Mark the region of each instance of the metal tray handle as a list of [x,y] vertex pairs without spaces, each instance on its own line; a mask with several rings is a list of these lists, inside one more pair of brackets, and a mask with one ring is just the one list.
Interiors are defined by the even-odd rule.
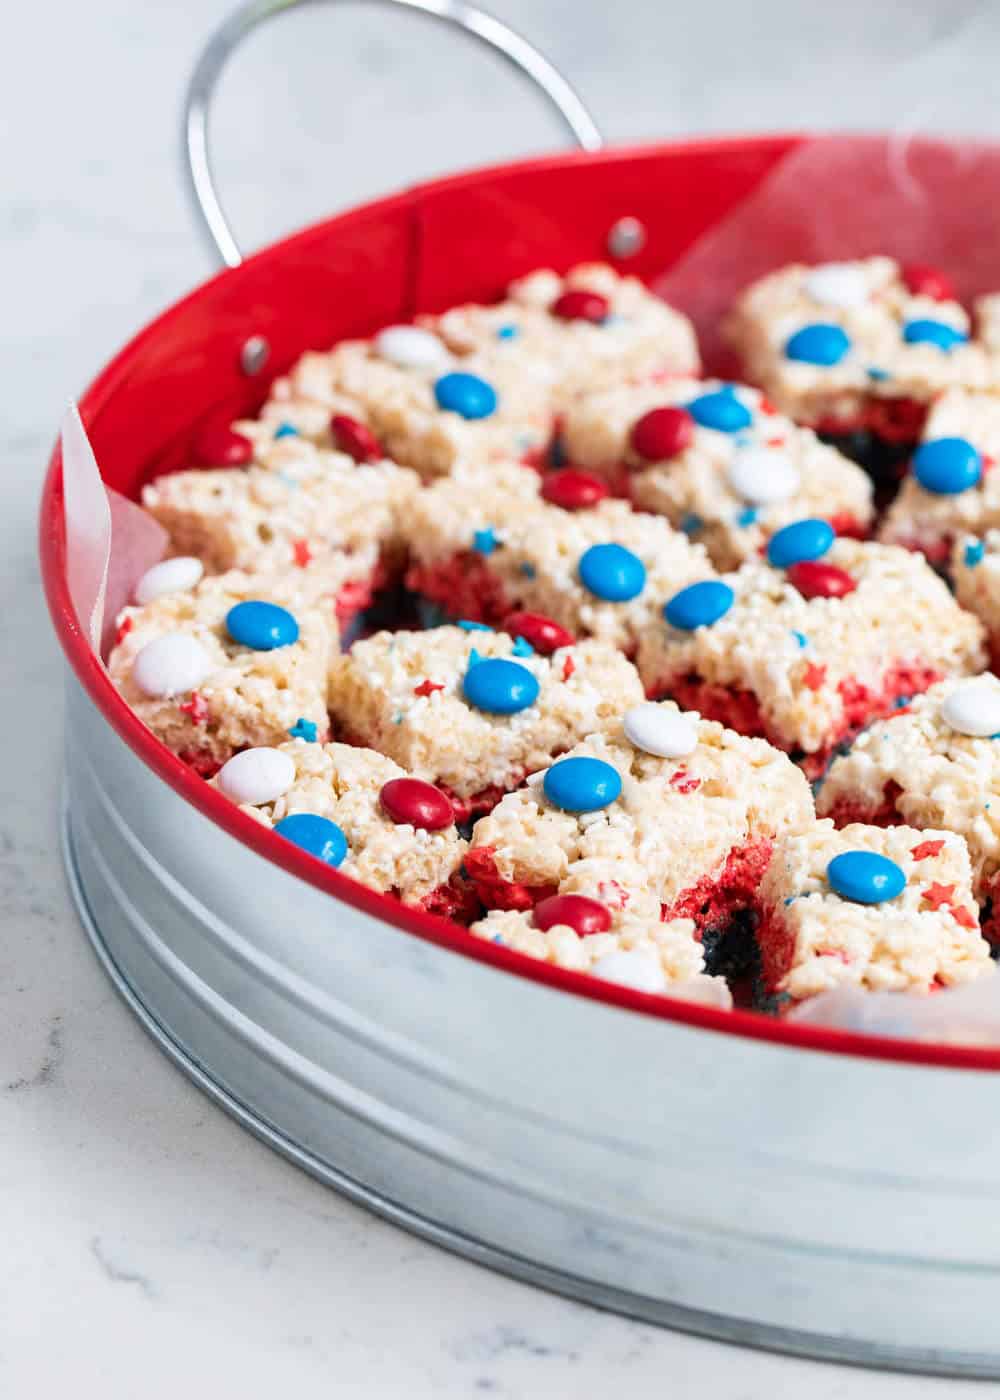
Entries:
[[[253,30],[266,21],[292,9],[320,3],[339,3],[343,0],[246,0],[214,32],[198,59],[186,93],[183,117],[183,148],[188,189],[197,219],[222,263],[234,268],[244,260],[220,201],[215,184],[209,141],[209,114],[217,80],[231,54]],[[604,140],[583,102],[560,72],[523,37],[489,14],[459,0],[373,0],[377,3],[416,12],[458,29],[502,55],[510,65],[535,83],[555,108],[577,145],[590,152],[601,148]]]

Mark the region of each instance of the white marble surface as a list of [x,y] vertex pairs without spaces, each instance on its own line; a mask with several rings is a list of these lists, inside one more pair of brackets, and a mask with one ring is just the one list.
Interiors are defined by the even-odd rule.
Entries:
[[[63,404],[136,327],[210,270],[183,205],[175,158],[177,98],[202,34],[227,8],[226,0],[50,0],[6,14],[0,108],[0,384],[3,646],[0,667],[4,746],[0,872],[0,1392],[4,1397],[238,1395],[253,1400],[282,1386],[304,1396],[424,1397],[487,1394],[509,1397],[699,1396],[938,1397],[968,1388],[955,1382],[881,1376],[729,1348],[609,1317],[494,1276],[418,1242],[338,1199],[271,1155],[212,1108],[165,1062],[118,1003],[86,947],[68,901],[56,847],[61,685],[34,564],[34,514],[43,465]],[[581,0],[497,0],[497,12],[558,55],[614,139],[640,138],[684,130],[834,123],[924,125],[997,132],[992,69],[1000,25],[996,8],[963,0],[845,0],[837,6],[725,3],[683,9],[656,0],[601,6]],[[225,83],[218,132],[227,193],[250,244],[412,177],[549,145],[554,128],[494,61],[463,53],[425,23],[354,8],[298,15],[256,39]]]

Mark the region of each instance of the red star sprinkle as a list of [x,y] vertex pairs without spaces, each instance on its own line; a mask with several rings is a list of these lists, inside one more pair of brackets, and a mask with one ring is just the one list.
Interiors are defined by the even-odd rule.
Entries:
[[117,629],[116,636],[116,645],[121,643],[127,634],[132,630],[133,624],[133,618],[127,617],[122,620]]
[[198,725],[205,723],[209,715],[209,709],[207,703],[199,693],[192,692],[190,699],[178,706],[180,712],[188,714],[194,723]]
[[933,882],[922,894],[922,899],[932,906],[936,910],[943,905],[948,905],[955,895],[955,883],[945,885]]
[[413,693],[417,696],[427,696],[436,691],[441,691],[445,689],[444,684],[432,682],[430,679],[424,679],[421,683],[414,688]]
[[827,672],[827,667],[810,662],[807,665],[803,674],[803,684],[812,691],[818,691],[824,683]]
[[981,468],[984,475],[996,466],[996,459],[984,453],[980,457],[981,463]]
[[562,672],[562,677],[563,681],[568,681],[570,677],[574,674],[576,667],[572,655],[568,654],[564,660]]
[[779,435],[766,439],[765,445],[768,447],[776,448],[784,445],[785,441],[784,437]]
[[299,539],[294,541],[292,546],[295,565],[301,568],[305,568],[311,561],[313,556],[307,540],[305,539]]
[[978,921],[975,917],[966,907],[954,904],[948,906],[955,921],[967,929],[978,929],[979,925]]
[[762,396],[759,402],[759,409],[762,414],[773,416],[779,413],[777,409],[767,398]]
[[687,794],[697,790],[701,785],[701,780],[691,776],[685,769],[678,769],[670,779],[670,783],[680,794]]
[[928,840],[918,844],[918,845],[911,849],[911,855],[916,860],[920,860],[931,857],[935,857],[940,854],[945,845],[945,840]]

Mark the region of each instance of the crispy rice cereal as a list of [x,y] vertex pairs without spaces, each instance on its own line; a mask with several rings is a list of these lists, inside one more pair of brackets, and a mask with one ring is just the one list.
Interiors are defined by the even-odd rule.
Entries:
[[[869,407],[884,401],[909,401],[924,405],[948,387],[988,388],[997,382],[997,365],[987,345],[969,339],[946,351],[931,343],[906,343],[902,329],[911,322],[930,319],[968,335],[970,318],[958,303],[910,293],[893,258],[873,257],[846,264],[814,268],[798,264],[782,268],[753,283],[741,294],[724,327],[729,340],[740,355],[746,377],[761,386],[781,410],[797,421],[845,432],[865,421]],[[807,325],[836,325],[845,331],[851,344],[843,358],[831,366],[788,359],[784,348],[792,335]],[[850,304],[837,304],[815,294],[818,272],[828,276],[832,266],[858,284],[858,295],[842,298]]]
[[[570,512],[541,500],[537,474],[509,467],[502,477],[485,472],[466,472],[420,493],[408,518],[411,567],[406,580],[410,587],[443,608],[448,615],[491,622],[500,621],[514,608],[541,612],[577,635],[591,635],[630,651],[664,599],[681,585],[713,574],[704,549],[654,515],[632,511],[626,501],[608,499],[588,511]],[[637,555],[645,570],[645,584],[634,598],[617,602],[600,598],[582,584],[577,570],[582,556],[592,545],[615,543]]]
[[[567,409],[560,435],[570,462],[622,483],[636,508],[660,514],[705,546],[717,567],[728,570],[757,555],[770,533],[807,515],[827,518],[841,534],[865,535],[873,517],[872,486],[866,473],[812,433],[772,410],[758,390],[711,381],[675,380],[660,384],[621,385],[582,396]],[[753,416],[747,428],[734,434],[694,424],[691,444],[667,460],[650,460],[639,454],[631,440],[632,429],[650,410],[686,405],[695,398],[722,390],[733,392]]]
[[[610,727],[626,709],[642,700],[642,688],[635,667],[620,653],[601,641],[583,641],[547,656],[537,655],[505,633],[445,626],[425,631],[380,632],[355,644],[350,652],[336,661],[331,674],[330,707],[338,731],[391,756],[412,774],[446,789],[462,815],[489,807],[505,792],[587,734]],[[486,713],[466,700],[462,684],[471,665],[490,658],[510,658],[535,676],[540,688],[536,703],[513,714]]]
[[[253,575],[234,571],[202,579],[193,589],[169,593],[144,606],[127,606],[118,618],[118,640],[107,662],[110,677],[131,708],[160,740],[199,771],[211,774],[234,752],[245,747],[280,744],[299,723],[323,739],[328,729],[327,700],[328,665],[336,649],[336,626],[326,610],[319,609],[296,589],[296,576]],[[212,667],[196,687],[161,699],[149,696],[138,685],[132,672],[137,658],[148,644],[169,634],[181,634],[195,639],[207,654]],[[268,651],[253,650],[232,640],[224,624],[230,608],[248,599],[273,602],[292,612],[300,628],[297,642]]]
[[469,928],[472,934],[484,940],[499,943],[551,965],[615,980],[612,954],[635,953],[655,969],[649,979],[665,994],[730,1009],[733,1001],[724,979],[704,974],[704,953],[692,919],[660,920],[657,906],[648,917],[624,917],[619,909],[612,911],[613,921],[610,931],[581,937],[568,925],[554,925],[543,931],[534,926],[531,911],[493,910]]
[[[770,990],[796,1001],[845,984],[876,990],[923,992],[993,974],[988,945],[980,935],[978,913],[972,894],[969,857],[962,837],[949,831],[918,831],[904,825],[887,829],[855,823],[837,831],[832,821],[822,819],[806,830],[784,837],[776,845],[758,895],[763,918],[758,935],[766,981]],[[902,893],[883,903],[865,905],[841,897],[830,887],[826,869],[834,857],[847,851],[864,851],[890,858],[907,878]]]
[[1000,667],[1000,529],[989,529],[983,537],[965,536],[957,539],[952,552],[951,571],[959,603],[979,618],[986,629],[994,671]]
[[671,696],[744,732],[760,734],[787,751],[803,755],[807,773],[815,777],[822,772],[833,749],[872,720],[890,714],[901,696],[909,697],[948,675],[963,675],[983,669],[986,661],[981,623],[958,606],[943,583],[920,556],[895,547],[837,539],[822,561],[844,569],[856,582],[855,590],[843,597],[804,598],[784,572],[763,562],[745,565],[724,579],[736,593],[732,607],[715,624],[681,632],[657,615],[640,640],[637,663],[648,694]]
[[947,564],[956,537],[967,532],[978,535],[1000,524],[1000,475],[994,465],[1000,461],[1000,396],[952,389],[939,398],[930,411],[922,437],[924,443],[953,438],[963,439],[979,452],[983,470],[979,482],[955,493],[937,493],[922,486],[912,470],[908,473],[887,513],[878,535],[881,540],[923,552],[934,564]]
[[860,733],[849,753],[835,759],[817,798],[817,811],[842,826],[857,821],[886,826],[904,823],[916,829],[939,828],[958,833],[965,839],[971,858],[974,891],[981,902],[991,899],[1000,864],[1000,739],[989,736],[975,738],[950,725],[943,703],[955,693],[981,688],[992,697],[994,707],[1000,714],[1000,681],[989,673],[970,681],[950,679],[939,683],[913,701],[905,711]]
[[432,912],[452,912],[452,905],[462,897],[457,889],[459,871],[466,846],[454,826],[434,832],[394,823],[380,805],[380,792],[388,781],[406,776],[405,771],[389,758],[372,750],[339,743],[308,743],[298,738],[278,746],[295,764],[295,781],[276,801],[259,806],[243,805],[242,809],[266,826],[272,827],[285,817],[297,813],[312,813],[335,821],[347,839],[348,853],[339,870],[373,889],[397,895],[406,904],[419,905]]
[[[649,291],[637,278],[622,276],[606,264],[580,264],[561,276],[550,270],[540,270],[512,283],[504,300],[495,305],[461,305],[437,317],[420,317],[420,323],[436,331],[457,356],[493,351],[498,344],[510,361],[530,367],[533,377],[550,379],[556,408],[565,407],[576,393],[627,380],[641,380],[699,371],[699,354],[691,322]],[[607,302],[608,314],[604,320],[565,319],[551,310],[565,293],[595,292]]]
[[[260,451],[267,436],[288,428],[325,446],[331,443],[331,416],[339,413],[364,423],[374,434],[387,456],[417,471],[425,480],[449,473],[460,461],[539,460],[551,437],[553,413],[549,371],[544,363],[509,356],[503,343],[460,357],[443,350],[444,360],[435,366],[404,368],[379,355],[377,341],[344,341],[328,352],[306,352],[286,376],[276,380],[256,422],[235,424],[239,431],[252,438]],[[471,419],[437,406],[435,383],[450,372],[468,373],[486,381],[496,393],[497,407],[485,417]]]
[[545,797],[541,772],[476,823],[465,866],[486,906],[524,910],[551,893],[583,892],[600,899],[623,918],[652,919],[658,905],[664,918],[692,917],[700,929],[716,926],[735,909],[748,905],[777,833],[798,829],[813,819],[813,803],[805,779],[787,758],[763,741],[744,738],[718,724],[692,716],[697,735],[696,749],[682,760],[657,757],[631,745],[619,724],[609,734],[591,736],[571,749],[566,757],[589,756],[613,765],[623,782],[621,797],[602,810],[579,815],[556,808]]
[[198,555],[210,574],[236,568],[252,571],[294,571],[297,588],[314,597],[343,598],[346,613],[369,601],[363,594],[399,565],[402,553],[402,525],[420,483],[414,474],[389,462],[359,466],[344,454],[319,450],[300,439],[285,438],[265,454],[265,463],[248,468],[182,471],[158,478],[143,490],[142,504],[169,531],[173,553]]

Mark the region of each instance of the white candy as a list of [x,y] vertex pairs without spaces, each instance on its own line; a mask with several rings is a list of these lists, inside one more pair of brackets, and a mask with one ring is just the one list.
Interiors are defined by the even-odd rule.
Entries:
[[654,702],[647,702],[634,707],[627,711],[623,718],[623,730],[629,741],[637,748],[654,755],[666,758],[682,758],[693,752],[698,742],[697,729],[691,717]]
[[850,309],[863,305],[869,298],[868,284],[863,268],[845,263],[830,263],[813,268],[804,279],[804,289],[813,300],[822,304],[842,309]]
[[134,601],[140,605],[145,605],[164,595],[175,592],[187,591],[196,586],[203,576],[204,569],[201,560],[191,556],[181,556],[165,560],[146,571],[139,580],[134,591]]
[[385,328],[375,338],[374,345],[379,356],[402,368],[432,368],[444,365],[449,359],[448,352],[442,341],[434,334],[418,327],[401,325]]
[[242,804],[258,805],[274,801],[285,793],[295,780],[295,765],[290,756],[274,748],[260,747],[246,750],[231,757],[219,771],[217,780],[220,790],[233,801]]
[[972,680],[953,691],[942,703],[940,713],[945,723],[958,733],[975,737],[989,737],[1000,732],[1000,686],[981,680]]
[[591,966],[591,975],[633,989],[651,993],[663,993],[667,987],[667,980],[660,961],[651,951],[643,949],[620,950],[607,953]]
[[152,698],[169,698],[196,688],[212,671],[215,663],[203,646],[193,637],[184,633],[168,633],[146,644],[136,655],[132,669],[132,680],[145,695]]
[[766,447],[753,447],[742,451],[738,451],[729,464],[727,474],[730,487],[745,500],[754,505],[766,505],[786,500],[798,490],[800,482],[799,472],[788,456],[780,450]]

